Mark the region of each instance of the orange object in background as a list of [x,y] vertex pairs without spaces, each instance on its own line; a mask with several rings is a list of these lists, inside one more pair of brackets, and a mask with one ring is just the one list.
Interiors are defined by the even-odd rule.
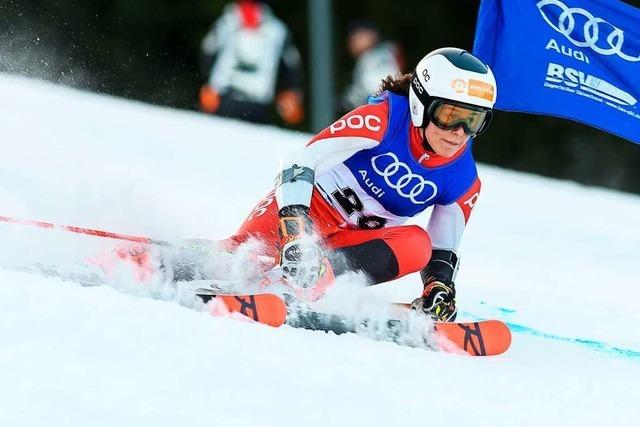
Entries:
[[202,111],[209,113],[214,113],[219,108],[220,102],[220,96],[217,91],[207,84],[206,84],[201,87],[199,95],[200,99],[200,106]]
[[302,96],[295,91],[289,90],[284,90],[279,93],[276,101],[277,111],[285,123],[291,125],[300,123],[304,117],[304,108],[302,104]]

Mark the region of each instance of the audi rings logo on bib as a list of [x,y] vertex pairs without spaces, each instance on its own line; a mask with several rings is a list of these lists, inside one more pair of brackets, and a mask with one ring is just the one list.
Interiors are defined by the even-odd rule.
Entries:
[[406,163],[402,162],[394,153],[390,152],[373,157],[371,160],[372,167],[377,174],[381,176],[389,187],[395,190],[401,197],[409,199],[412,203],[420,205],[425,204],[432,200],[437,194],[437,186],[432,182],[413,172]]
[[[625,34],[621,29],[601,18],[595,16],[585,9],[577,7],[569,7],[560,0],[540,0],[536,5],[548,25],[561,34],[574,45],[580,47],[588,47],[602,55],[616,55],[629,62],[640,62],[640,52],[624,51]],[[557,14],[557,7],[561,13]],[[568,4],[570,0],[565,0]]]

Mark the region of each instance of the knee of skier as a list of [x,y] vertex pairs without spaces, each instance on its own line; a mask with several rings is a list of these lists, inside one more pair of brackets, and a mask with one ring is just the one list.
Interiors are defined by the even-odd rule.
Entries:
[[400,272],[400,276],[419,271],[426,267],[431,257],[431,240],[427,231],[421,227],[416,225],[410,225],[404,227],[402,238],[400,240],[401,246],[401,250],[397,253],[399,261]]

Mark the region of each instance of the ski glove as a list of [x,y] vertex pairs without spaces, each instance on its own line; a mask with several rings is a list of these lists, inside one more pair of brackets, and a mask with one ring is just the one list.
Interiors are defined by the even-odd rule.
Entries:
[[416,299],[412,303],[411,308],[422,312],[436,320],[446,322],[455,320],[457,314],[457,310],[455,296],[455,288],[452,283],[448,285],[439,281],[433,281],[425,286],[422,296]]
[[281,252],[281,266],[283,276],[288,283],[304,288],[313,287],[320,277],[323,256],[319,246],[312,241],[308,236],[307,238],[293,240],[285,244]]
[[449,250],[433,249],[429,263],[420,273],[424,288],[422,296],[413,301],[412,308],[423,312],[438,321],[454,321],[457,314],[454,280],[459,265],[457,256],[455,252]]
[[292,205],[281,209],[279,213],[280,221],[279,232],[283,246],[280,253],[280,263],[283,276],[288,283],[304,288],[314,286],[320,276],[323,254],[321,249],[311,236],[312,226],[309,216],[309,208],[301,205]]

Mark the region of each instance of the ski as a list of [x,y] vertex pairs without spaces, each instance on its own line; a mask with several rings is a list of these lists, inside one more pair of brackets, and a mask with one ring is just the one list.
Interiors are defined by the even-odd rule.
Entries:
[[472,356],[492,356],[502,354],[509,349],[511,342],[511,332],[506,324],[498,320],[487,320],[476,322],[431,322],[423,315],[416,313],[412,313],[404,319],[385,319],[367,318],[357,319],[339,315],[304,310],[300,310],[289,315],[286,324],[294,327],[312,330],[318,330],[337,334],[354,333],[382,341],[388,341],[403,345],[426,348],[453,353],[465,353]]
[[[185,283],[177,282],[173,284],[177,287],[199,285],[207,286],[188,290],[190,294],[196,296],[205,303],[209,313],[214,316],[228,316],[239,315],[243,318],[274,327],[285,325],[297,328],[341,334],[350,333],[371,338],[375,340],[392,342],[402,345],[456,353],[464,353],[474,356],[489,356],[502,354],[509,349],[511,342],[511,332],[504,322],[497,320],[486,320],[475,322],[432,322],[426,316],[410,311],[410,303],[391,303],[391,307],[397,309],[393,318],[385,317],[369,317],[359,318],[316,311],[304,306],[288,306],[280,296],[269,293],[248,293],[228,292],[223,289],[234,283],[214,280],[199,280]],[[36,265],[29,267],[1,267],[6,269],[74,282],[88,287],[109,285],[100,275],[87,271],[61,271],[53,266]]]
[[226,294],[206,288],[200,288],[195,291],[196,295],[208,306],[210,314],[217,316],[224,316],[230,313],[238,313],[256,322],[275,327],[279,327],[285,323],[287,316],[287,308],[283,300],[279,297],[273,294],[266,293],[262,294]]
[[[495,355],[504,353],[509,349],[511,342],[511,332],[508,326],[503,322],[499,320],[484,320],[476,322],[435,322],[434,326],[436,334],[442,341],[442,345],[447,345],[447,342],[456,344],[465,351],[470,354],[475,356],[480,355]],[[391,305],[406,312],[411,309],[411,303],[398,302]]]
[[425,348],[453,353],[465,353],[472,356],[490,356],[502,354],[509,349],[511,342],[511,332],[506,324],[498,320],[487,320],[475,322],[433,322],[424,315],[408,311],[409,304],[392,304],[392,306],[403,308],[404,319],[367,317],[358,319],[340,315],[314,311],[306,307],[298,306],[288,307],[280,297],[272,294],[238,295],[221,293],[218,289],[203,288],[196,290],[196,294],[206,303],[211,303],[213,298],[222,298],[231,311],[240,313],[256,321],[274,326],[286,325],[297,328],[341,334],[350,333],[368,337],[380,341],[388,341],[403,345]]
[[40,264],[35,264],[31,266],[14,266],[6,265],[0,266],[0,268],[11,271],[36,275],[42,277],[58,279],[76,284],[78,284],[83,287],[89,287],[102,286],[106,284],[104,278],[100,275],[94,272],[84,271],[62,271],[55,266]]
[[[214,287],[200,288],[194,290],[196,296],[206,303],[209,313],[215,316],[227,316],[231,314],[238,313],[253,321],[271,326],[278,327],[285,323],[287,311],[284,301],[278,296],[266,293],[262,294],[250,294],[228,293]],[[109,286],[109,282],[102,276],[87,269],[83,269],[78,265],[75,271],[65,271],[50,265],[36,264],[31,266],[1,266],[3,269],[71,282],[86,287]],[[176,282],[172,285],[179,287],[185,287],[193,289],[193,285],[207,285],[214,286],[210,280],[198,280],[189,282]],[[215,281],[215,285],[226,284],[221,281]]]
[[510,329],[503,321],[493,319],[474,322],[436,322],[435,327],[436,336],[441,340],[440,344],[445,350],[449,345],[453,345],[454,349],[460,349],[473,356],[489,356],[503,354],[510,348],[512,338]]

